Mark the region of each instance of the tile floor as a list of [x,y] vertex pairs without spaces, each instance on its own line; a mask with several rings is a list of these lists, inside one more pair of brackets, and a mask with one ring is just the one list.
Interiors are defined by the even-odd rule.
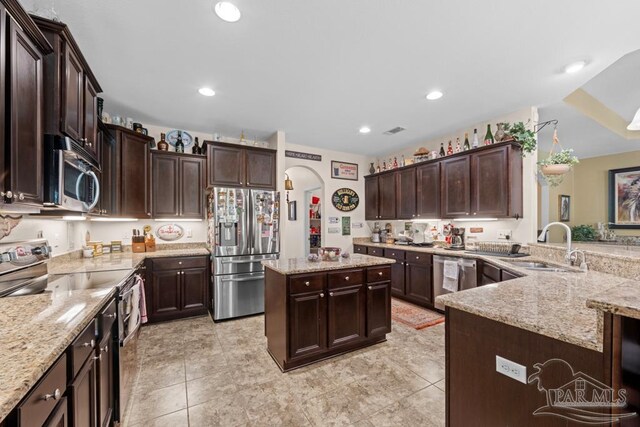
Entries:
[[240,426],[443,426],[445,415],[444,379],[445,373],[444,324],[418,331],[395,322],[387,342],[284,374],[278,368],[266,351],[263,316],[249,318],[214,324],[209,316],[148,326],[141,330],[139,348],[142,364],[124,426],[129,427],[169,426],[173,427]]

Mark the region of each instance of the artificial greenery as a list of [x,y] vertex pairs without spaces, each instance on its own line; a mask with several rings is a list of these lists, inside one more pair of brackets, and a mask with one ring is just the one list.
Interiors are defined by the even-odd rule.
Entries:
[[506,133],[512,137],[521,145],[522,149],[522,155],[524,158],[528,154],[533,153],[536,149],[537,143],[535,133],[531,130],[527,129],[523,122],[518,122],[513,124],[506,122],[508,123],[504,123],[504,129]]
[[573,155],[573,149],[564,149],[559,152],[551,154],[550,156],[545,159],[538,161],[538,164],[542,166],[553,165],[568,165],[572,166],[580,162],[577,157]]
[[591,225],[579,225],[571,228],[572,233],[572,237],[574,241],[593,241],[597,239],[598,234],[595,228]]

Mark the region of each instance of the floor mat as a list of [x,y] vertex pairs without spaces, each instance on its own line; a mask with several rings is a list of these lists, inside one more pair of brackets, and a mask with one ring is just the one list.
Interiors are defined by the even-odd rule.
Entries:
[[437,312],[424,308],[393,298],[392,299],[392,319],[418,330],[439,324],[445,321],[445,316]]

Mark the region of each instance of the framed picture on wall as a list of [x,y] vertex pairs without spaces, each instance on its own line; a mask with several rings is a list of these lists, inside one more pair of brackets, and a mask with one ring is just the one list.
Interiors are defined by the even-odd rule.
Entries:
[[331,161],[331,179],[341,179],[357,181],[358,179],[358,165],[354,163],[343,162],[339,161]]
[[570,222],[570,195],[559,195],[558,210],[558,216],[560,221],[565,222]]
[[295,201],[290,201],[288,204],[288,220],[292,221],[296,221],[297,219],[297,202]]
[[627,168],[609,170],[609,228],[614,229],[640,229],[640,166]]

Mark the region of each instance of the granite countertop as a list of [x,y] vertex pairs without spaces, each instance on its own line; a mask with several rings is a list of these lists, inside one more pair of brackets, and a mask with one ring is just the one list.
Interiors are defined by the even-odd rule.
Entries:
[[[112,287],[99,289],[44,293],[37,295],[0,298],[0,367],[0,421],[6,417],[95,316],[108,300],[115,294],[117,283]],[[128,271],[123,271],[124,279],[128,275]]]
[[606,293],[600,293],[591,297],[587,301],[587,306],[599,310],[640,320],[640,283],[630,280],[618,286],[608,289]]
[[295,258],[272,260],[263,260],[262,265],[279,273],[286,275],[334,270],[363,267],[394,264],[394,260],[366,255],[354,254],[347,258],[341,258],[337,261],[323,261],[313,262],[309,261],[305,258]]
[[[437,297],[438,301],[447,306],[576,345],[601,352],[603,348],[603,313],[587,306],[587,301],[604,292],[612,292],[620,286],[620,293],[625,288],[620,285],[631,283],[628,279],[594,271],[582,272],[574,268],[567,272],[558,272],[529,270],[514,266],[511,261],[540,261],[532,256],[514,259],[479,255],[462,251],[451,251],[440,248],[425,248],[371,243],[360,239],[354,239],[354,244],[444,255],[481,259],[524,277]],[[640,307],[640,301],[636,295],[636,307]],[[624,294],[620,295],[620,301],[624,300]]]
[[62,257],[54,258],[49,261],[48,268],[49,274],[63,274],[80,272],[95,271],[129,269],[134,269],[146,259],[151,258],[185,256],[195,256],[210,255],[209,250],[201,245],[195,247],[172,249],[164,249],[153,252],[135,253],[129,251],[107,254],[91,258],[78,258]]
[[51,275],[60,275],[111,270],[121,270],[122,274],[116,276],[112,285],[96,289],[70,290],[56,287],[56,281],[49,283],[48,292],[37,295],[4,298],[0,298],[0,422],[7,416],[117,291],[117,287],[146,258],[205,255],[211,254],[203,245],[178,245],[174,246],[167,245],[155,252],[135,253],[129,252],[115,253],[92,258],[77,258],[77,254],[66,255],[50,259],[47,272]]

